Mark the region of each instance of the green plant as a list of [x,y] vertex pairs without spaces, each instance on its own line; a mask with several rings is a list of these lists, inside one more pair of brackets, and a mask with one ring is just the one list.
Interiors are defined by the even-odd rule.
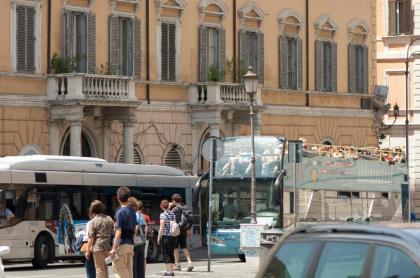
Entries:
[[221,80],[221,74],[218,68],[217,69],[214,65],[210,65],[208,69],[208,80],[213,82],[217,82]]
[[59,57],[55,52],[51,60],[51,66],[53,73],[57,74],[64,73],[70,73],[75,71],[79,63],[81,58],[80,56],[76,56],[71,58],[67,58]]
[[105,75],[111,75],[110,68],[109,70],[109,65],[107,62],[104,66],[104,64],[101,64],[99,71],[98,69],[98,74]]

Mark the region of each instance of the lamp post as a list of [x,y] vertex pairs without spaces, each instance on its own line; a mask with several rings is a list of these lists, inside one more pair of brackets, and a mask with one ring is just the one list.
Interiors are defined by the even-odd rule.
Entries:
[[256,217],[256,168],[255,164],[256,160],[255,155],[254,129],[254,113],[253,109],[254,104],[254,100],[258,85],[258,75],[253,72],[251,66],[250,66],[247,73],[244,76],[245,90],[249,97],[250,103],[250,114],[251,136],[251,144],[252,150],[251,165],[252,169],[251,184],[251,224],[257,224]]

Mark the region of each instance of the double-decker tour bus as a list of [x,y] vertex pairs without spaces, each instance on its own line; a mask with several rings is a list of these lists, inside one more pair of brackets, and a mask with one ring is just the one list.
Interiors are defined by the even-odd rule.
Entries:
[[[251,173],[251,137],[234,137],[221,139],[224,144],[224,154],[216,163],[211,197],[213,202],[213,210],[211,214],[213,223],[211,232],[211,249],[213,254],[238,255],[243,262],[246,258],[239,248],[240,228],[240,223],[250,223],[251,200],[250,195]],[[274,226],[278,224],[280,211],[279,200],[279,192],[276,181],[281,174],[283,166],[284,144],[285,140],[283,137],[255,136],[256,168],[256,186],[257,190],[256,203],[257,220]],[[208,211],[208,202],[206,178],[202,178],[195,189],[195,204],[200,198],[201,218],[203,236],[207,233],[206,226]]]
[[[79,253],[75,251],[76,234],[85,229],[85,225],[88,220],[88,211],[91,201],[98,199],[105,203],[107,215],[113,216],[118,204],[116,197],[116,192],[119,186],[128,186],[132,191],[134,196],[143,201],[146,213],[159,224],[160,201],[165,198],[171,198],[172,194],[177,193],[182,195],[187,205],[191,206],[191,198],[192,188],[196,181],[196,177],[187,176],[180,170],[165,166],[110,163],[102,159],[92,158],[51,156],[35,156],[5,157],[0,159],[0,245],[10,246],[10,253],[4,257],[4,261],[32,261],[34,266],[40,268],[46,267],[48,263],[58,258],[62,259],[80,257]],[[152,261],[157,260],[160,254],[160,249],[156,241],[157,237],[156,226],[149,244],[148,259]]]

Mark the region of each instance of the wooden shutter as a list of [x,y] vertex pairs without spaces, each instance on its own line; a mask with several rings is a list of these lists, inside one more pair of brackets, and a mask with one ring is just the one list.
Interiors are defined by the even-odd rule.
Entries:
[[168,33],[168,63],[169,67],[168,68],[169,72],[168,72],[170,81],[176,81],[176,56],[177,52],[176,47],[176,25],[174,24],[169,24]]
[[168,72],[169,63],[168,62],[168,34],[169,24],[165,23],[161,23],[161,79],[163,80],[167,80],[169,79]]
[[218,52],[219,58],[219,74],[221,81],[224,81],[225,79],[226,67],[226,34],[225,29],[221,28],[219,30],[218,28],[219,38],[219,54]]
[[323,42],[320,40],[316,40],[315,43],[315,80],[316,86],[315,86],[317,91],[323,91],[324,87],[323,82],[324,75],[323,54]]
[[242,80],[242,73],[247,71],[247,57],[246,59],[247,52],[247,40],[246,31],[240,29],[238,38],[239,40],[239,61],[238,65],[239,69],[237,72],[239,76],[238,81]]
[[206,82],[207,80],[208,71],[207,66],[208,62],[207,61],[207,27],[203,25],[201,25],[199,29],[199,81],[202,82]]
[[348,47],[348,91],[352,93],[356,92],[356,50],[355,45],[351,44],[349,44]]
[[396,1],[394,0],[388,0],[388,32],[390,36],[396,35]]
[[405,0],[404,3],[404,34],[408,35],[413,33],[413,13],[412,9],[411,0]]
[[26,70],[26,21],[26,10],[25,6],[17,5],[16,8],[16,70],[19,72],[25,72]]
[[136,18],[133,21],[133,60],[134,76],[138,77],[140,80],[141,68],[141,26],[140,19]]
[[332,92],[337,92],[337,43],[333,42],[331,42],[331,84]]
[[366,94],[370,93],[369,92],[369,49],[367,46],[363,46],[363,92]]
[[63,33],[64,37],[63,42],[63,53],[65,58],[73,58],[74,54],[73,53],[73,39],[74,35],[73,24],[73,12],[69,10],[64,10],[63,26],[64,30]]
[[88,22],[87,27],[87,51],[88,73],[95,73],[96,71],[96,15],[92,13],[88,13],[87,18]]
[[285,36],[280,36],[279,39],[279,57],[280,73],[279,77],[280,83],[280,88],[287,89],[288,87],[288,64],[287,41],[287,37]]
[[36,39],[35,34],[35,16],[36,12],[34,7],[26,7],[26,56],[26,71],[31,73],[35,72],[35,43]]
[[303,87],[303,57],[302,40],[299,38],[296,39],[297,49],[297,87],[298,89],[302,89]]
[[264,50],[265,50],[264,45],[264,33],[260,32],[258,34],[258,68],[259,80],[260,84],[264,84],[264,69],[265,63],[264,59],[265,55]]
[[118,28],[118,16],[112,15],[111,17],[110,15],[109,26],[109,58],[109,69],[112,75],[118,75],[119,73],[119,59]]

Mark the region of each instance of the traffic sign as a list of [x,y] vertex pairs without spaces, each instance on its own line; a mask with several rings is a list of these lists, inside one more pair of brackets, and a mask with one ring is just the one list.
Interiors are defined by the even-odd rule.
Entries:
[[220,159],[223,156],[224,152],[224,143],[217,137],[211,136],[203,143],[202,148],[202,155],[207,161],[211,161],[212,155],[211,157],[212,147],[212,143],[214,140],[215,147],[214,156],[213,160],[216,161]]

